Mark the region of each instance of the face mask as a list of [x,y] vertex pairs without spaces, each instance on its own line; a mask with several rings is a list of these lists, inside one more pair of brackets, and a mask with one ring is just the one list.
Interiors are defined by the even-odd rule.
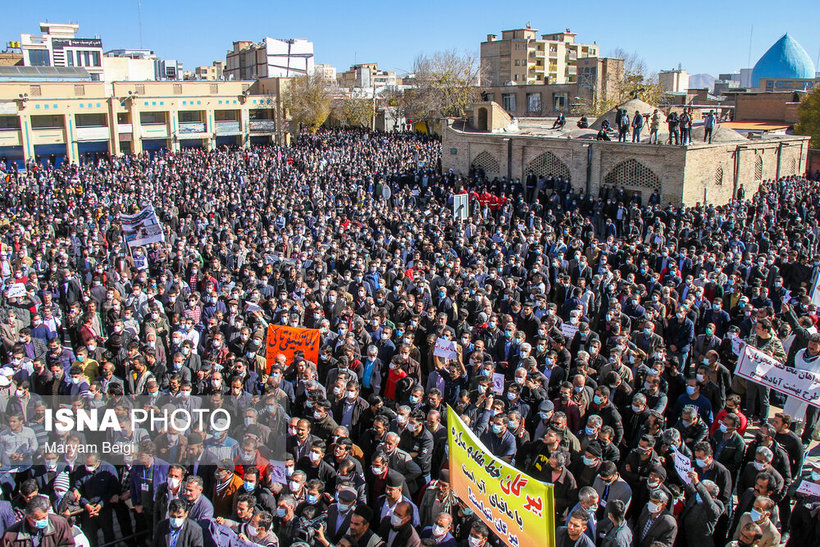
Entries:
[[409,402],[414,405],[418,403],[419,402],[419,398],[417,396],[413,395],[412,394],[409,398]]
[[314,410],[313,416],[315,420],[321,420],[323,416],[321,412],[317,410],[315,412]]
[[432,531],[433,536],[438,537],[443,536],[445,533],[445,529],[437,524],[433,526]]
[[585,466],[590,467],[594,466],[596,462],[594,459],[591,459],[585,456],[582,456],[582,460]]
[[172,528],[176,529],[180,529],[182,526],[184,522],[184,517],[172,517],[168,520],[170,520],[170,524]]
[[596,395],[593,398],[593,400],[594,404],[599,405],[601,404],[602,400],[600,396]]
[[48,526],[48,518],[43,519],[35,521],[34,526],[38,529],[42,530],[47,528]]
[[820,472],[814,471],[813,472],[812,470],[811,475],[812,480],[816,482],[816,481],[820,480]]
[[314,452],[310,452],[309,457],[310,461],[315,464],[319,462],[321,460],[321,456],[318,453]]
[[298,482],[294,481],[290,481],[289,484],[289,489],[291,493],[296,493],[300,490],[301,484]]
[[693,395],[695,392],[695,387],[693,386],[687,386],[686,389],[688,395]]
[[250,525],[247,525],[246,527],[248,534],[252,537],[256,537],[258,533],[258,528]]
[[378,476],[382,474],[383,471],[381,467],[373,466],[371,468],[373,474]]
[[254,483],[246,481],[243,483],[243,487],[246,492],[252,492],[255,488],[255,483]]
[[306,498],[306,502],[311,505],[315,505],[318,501],[318,496],[313,494],[308,494]]
[[652,514],[657,513],[659,509],[658,505],[651,501],[647,503],[647,507],[648,511]]
[[394,527],[398,527],[402,525],[404,519],[403,518],[395,514],[391,516],[391,525]]
[[765,470],[766,466],[766,464],[755,461],[753,463],[754,468],[758,471],[762,471]]
[[493,424],[492,429],[495,434],[500,434],[503,430],[503,425],[499,424]]
[[286,516],[287,512],[285,508],[279,507],[278,507],[276,511],[276,516],[280,518],[284,518]]
[[696,459],[696,465],[701,468],[705,468],[706,466],[706,461],[703,459]]
[[728,429],[726,425],[722,423],[721,423],[719,427],[720,431],[725,434],[726,433],[728,432]]
[[508,392],[507,395],[508,400],[512,401],[515,400],[516,397],[516,393],[512,392]]
[[[480,547],[481,543],[482,540],[473,536],[469,536],[468,538],[468,542],[470,547]],[[465,510],[465,515],[466,513],[466,508]]]

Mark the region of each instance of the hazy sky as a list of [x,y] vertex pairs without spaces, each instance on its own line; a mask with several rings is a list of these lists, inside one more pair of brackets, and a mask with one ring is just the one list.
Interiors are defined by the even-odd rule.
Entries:
[[[652,70],[672,68],[680,64],[692,74],[730,72],[746,66],[750,55],[750,32],[752,28],[751,65],[786,31],[801,43],[815,62],[820,51],[820,34],[816,29],[820,8],[818,0],[797,0],[785,3],[756,0],[669,2],[606,1],[568,2],[529,2],[516,5],[506,2],[477,0],[469,2],[394,1],[226,2],[179,0],[141,0],[143,47],[152,49],[161,57],[181,59],[187,69],[224,58],[233,40],[259,40],[266,36],[278,38],[307,38],[315,43],[315,60],[343,70],[355,62],[377,62],[384,68],[408,72],[416,55],[450,48],[477,53],[487,34],[524,26],[528,21],[543,34],[571,28],[581,43],[598,42],[604,55],[617,48],[640,53]],[[80,23],[80,37],[101,36],[105,49],[140,47],[137,0],[110,2],[31,0],[6,9],[0,24],[3,42],[19,39],[20,32],[38,34],[40,21]]]

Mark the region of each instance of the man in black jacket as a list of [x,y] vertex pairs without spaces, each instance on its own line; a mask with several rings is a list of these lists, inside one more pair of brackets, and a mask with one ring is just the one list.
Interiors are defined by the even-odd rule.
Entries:
[[204,544],[202,528],[195,522],[187,518],[187,511],[185,502],[180,499],[174,499],[169,504],[169,518],[159,522],[154,536],[153,547],[200,547]]

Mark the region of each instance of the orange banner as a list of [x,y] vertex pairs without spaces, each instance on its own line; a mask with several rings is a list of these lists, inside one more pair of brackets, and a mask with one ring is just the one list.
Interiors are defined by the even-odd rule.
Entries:
[[267,370],[268,374],[277,354],[285,354],[288,364],[292,362],[297,351],[303,351],[305,359],[317,363],[318,359],[321,340],[320,330],[314,329],[298,328],[276,325],[269,325],[267,337],[266,358]]

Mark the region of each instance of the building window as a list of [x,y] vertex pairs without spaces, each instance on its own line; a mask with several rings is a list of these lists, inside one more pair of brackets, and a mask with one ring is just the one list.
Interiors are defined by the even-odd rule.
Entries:
[[514,76],[514,81],[518,81],[519,80],[519,76],[520,75],[516,74]]
[[100,52],[96,51],[92,51],[92,56],[93,66],[99,67],[101,64]]
[[210,87],[210,93],[213,94],[218,94],[218,84],[210,84],[209,89]]
[[135,93],[142,95],[146,94],[145,93],[145,88],[144,84],[136,84],[135,87]]
[[487,97],[486,100],[490,102],[494,101],[494,93],[487,93],[486,96]]
[[520,66],[520,60],[516,59],[515,62],[515,66]]
[[562,111],[566,108],[567,98],[566,94],[553,94],[553,109],[556,111]]
[[166,119],[165,112],[140,112],[140,119],[141,125],[164,124],[166,123]]
[[541,93],[528,93],[527,96],[527,104],[528,112],[533,113],[541,113]]
[[7,130],[19,130],[20,128],[19,118],[16,116],[0,116],[0,131]]
[[50,66],[50,58],[48,50],[29,50],[29,66]]
[[29,95],[33,97],[37,97],[41,96],[41,86],[39,85],[31,85]]
[[633,158],[617,164],[604,178],[604,184],[616,186],[637,187],[641,187],[660,190],[661,186],[661,180],[654,172]]
[[75,84],[74,87],[74,92],[75,96],[84,96],[85,94],[85,90],[84,85],[79,84]]
[[72,50],[66,50],[65,52],[66,58],[66,62],[68,67],[73,67],[74,65],[74,55]]
[[715,173],[714,180],[716,185],[721,185],[723,184],[724,172],[722,166],[718,166]]
[[173,91],[175,95],[181,95],[182,93],[182,85],[180,84],[173,84]]
[[30,117],[32,129],[45,129],[64,128],[64,117],[61,115],[34,115]]
[[515,112],[516,108],[516,98],[515,94],[502,94],[502,105],[505,110],[509,112]]
[[75,114],[75,120],[77,127],[107,127],[107,116],[103,112],[98,114]]
[[754,174],[754,181],[761,181],[763,177],[763,161],[761,156],[757,156],[755,161]]

